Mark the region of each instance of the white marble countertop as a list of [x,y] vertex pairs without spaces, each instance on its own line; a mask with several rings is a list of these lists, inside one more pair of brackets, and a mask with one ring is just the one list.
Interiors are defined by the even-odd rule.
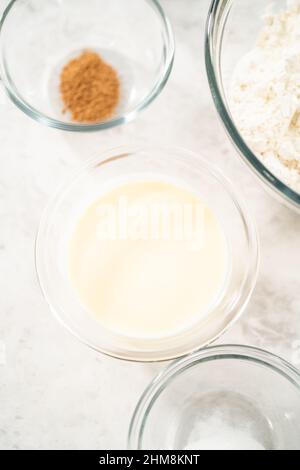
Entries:
[[[0,183],[0,292],[0,404],[0,448],[99,449],[125,448],[129,421],[139,396],[156,373],[163,368],[163,364],[129,364],[96,354],[77,341],[60,326],[49,311],[37,284],[34,262],[34,240],[42,210],[59,183],[64,181],[70,172],[92,155],[106,148],[132,142],[137,137],[156,142],[182,146],[202,154],[219,165],[240,190],[257,221],[262,247],[262,261],[257,288],[241,320],[219,341],[256,345],[278,354],[300,367],[300,218],[269,196],[239,158],[229,142],[217,117],[207,85],[203,57],[203,33],[209,0],[161,0],[175,29],[177,48],[175,65],[170,81],[161,96],[134,122],[126,126],[95,134],[79,135],[64,133],[41,126],[23,114],[9,100],[1,88],[0,93],[0,148],[1,160]],[[0,0],[1,10],[8,0]]]

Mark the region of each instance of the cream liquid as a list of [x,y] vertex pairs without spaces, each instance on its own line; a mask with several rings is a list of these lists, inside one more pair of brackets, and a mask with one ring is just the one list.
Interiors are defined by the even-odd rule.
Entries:
[[[160,181],[133,181],[110,190],[88,207],[79,220],[71,237],[69,259],[70,279],[83,305],[106,328],[131,337],[156,337],[167,336],[184,329],[206,316],[219,299],[224,289],[228,272],[228,248],[222,228],[212,212],[198,198],[195,194],[173,184]],[[159,218],[157,210],[165,216]]]

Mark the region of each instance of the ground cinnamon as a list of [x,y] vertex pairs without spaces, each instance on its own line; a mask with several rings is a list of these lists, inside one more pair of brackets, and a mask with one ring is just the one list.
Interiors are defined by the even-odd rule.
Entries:
[[120,93],[120,84],[117,73],[114,68],[105,62],[97,53],[90,51],[84,51],[81,55],[67,63],[61,72],[60,81],[60,90],[62,99],[65,105],[63,111],[64,113],[68,111],[71,113],[72,120],[84,123],[98,122],[109,118],[113,113],[119,101]]

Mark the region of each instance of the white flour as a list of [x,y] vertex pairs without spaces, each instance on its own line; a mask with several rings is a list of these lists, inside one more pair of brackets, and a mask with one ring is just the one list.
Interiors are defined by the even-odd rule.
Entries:
[[192,431],[192,441],[185,448],[185,450],[266,450],[251,434],[250,431],[246,429],[242,430],[225,423],[220,417],[216,415],[199,422]]
[[287,9],[276,14],[269,13],[265,15],[263,29],[253,50],[243,57],[238,64],[234,73],[230,95],[230,102],[232,114],[243,137],[251,149],[276,176],[300,194],[300,0],[287,0]]

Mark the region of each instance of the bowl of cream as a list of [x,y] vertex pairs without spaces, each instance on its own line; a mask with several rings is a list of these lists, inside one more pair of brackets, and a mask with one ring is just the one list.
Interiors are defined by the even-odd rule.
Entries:
[[63,325],[79,339],[96,350],[125,360],[150,361],[166,360],[184,355],[213,341],[240,316],[250,297],[256,281],[258,262],[258,242],[254,226],[231,185],[223,175],[207,161],[185,150],[150,147],[128,147],[108,151],[91,161],[60,189],[47,208],[41,221],[36,244],[36,263],[38,276],[43,293],[53,312]]

